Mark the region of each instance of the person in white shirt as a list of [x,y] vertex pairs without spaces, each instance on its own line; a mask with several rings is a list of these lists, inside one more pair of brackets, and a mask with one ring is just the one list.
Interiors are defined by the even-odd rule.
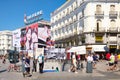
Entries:
[[77,62],[76,57],[76,53],[73,53],[71,58],[72,60],[72,65],[69,70],[69,73],[71,71],[77,73],[78,73],[77,70]]
[[93,62],[93,58],[92,54],[88,54],[87,61],[88,62]]

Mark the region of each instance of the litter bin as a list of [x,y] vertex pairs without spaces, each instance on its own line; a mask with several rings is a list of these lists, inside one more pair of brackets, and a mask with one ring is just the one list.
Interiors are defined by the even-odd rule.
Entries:
[[90,61],[87,62],[86,71],[88,73],[92,73],[93,69],[92,66],[92,62]]

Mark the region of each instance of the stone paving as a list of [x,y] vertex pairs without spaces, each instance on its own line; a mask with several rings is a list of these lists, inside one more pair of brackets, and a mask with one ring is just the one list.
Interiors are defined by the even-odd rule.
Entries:
[[93,73],[86,73],[85,67],[82,71],[80,71],[82,70],[78,71],[77,75],[76,73],[68,72],[50,72],[41,74],[37,73],[34,73],[30,80],[120,80],[120,71],[106,71],[107,65],[106,66],[106,61],[101,61],[103,62],[99,62],[97,65],[97,69],[93,69]]
[[62,72],[46,72],[42,74],[40,74],[36,72],[32,73],[32,77],[27,77],[23,78],[23,76],[21,72],[14,72],[16,71],[11,72],[7,72],[6,69],[8,65],[9,64],[1,64],[0,62],[0,80],[120,80],[120,71],[106,71],[107,65],[106,66],[106,61],[102,61],[102,62],[100,61],[97,65],[97,69],[93,69],[93,73],[86,73],[86,69],[84,68],[83,70],[79,70],[77,74],[75,73],[70,72],[66,71]]

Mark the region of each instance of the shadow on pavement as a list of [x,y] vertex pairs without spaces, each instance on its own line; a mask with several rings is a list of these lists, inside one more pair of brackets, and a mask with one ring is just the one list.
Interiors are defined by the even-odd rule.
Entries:
[[0,70],[0,73],[7,71],[5,68],[4,70]]

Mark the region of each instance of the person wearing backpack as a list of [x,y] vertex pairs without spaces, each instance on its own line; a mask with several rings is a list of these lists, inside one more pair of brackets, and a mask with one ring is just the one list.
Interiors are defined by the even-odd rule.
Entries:
[[118,56],[119,55],[115,54],[115,58],[114,65],[113,69],[116,70],[118,69]]
[[44,57],[41,53],[38,57],[39,69],[39,73],[43,73],[44,61]]

